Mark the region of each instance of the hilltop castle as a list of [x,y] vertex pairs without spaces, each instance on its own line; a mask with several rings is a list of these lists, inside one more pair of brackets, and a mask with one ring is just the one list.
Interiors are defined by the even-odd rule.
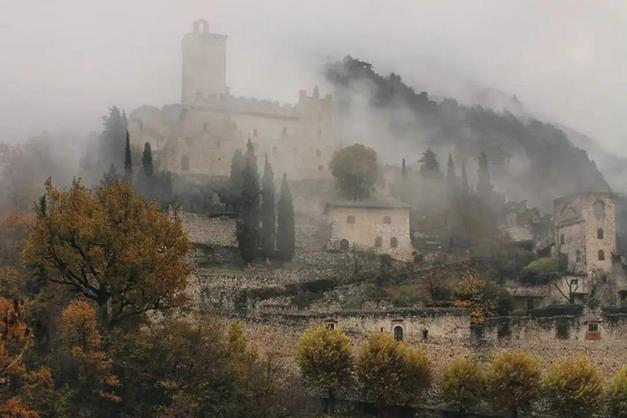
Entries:
[[251,139],[259,156],[266,154],[271,160],[276,173],[286,172],[291,179],[312,179],[328,177],[328,167],[336,142],[333,124],[332,97],[328,95],[321,97],[318,88],[314,88],[311,95],[301,89],[296,105],[283,105],[276,102],[231,96],[226,80],[226,66],[227,36],[209,32],[209,23],[204,20],[196,20],[193,26],[193,31],[185,35],[182,41],[182,88],[180,104],[167,105],[160,109],[150,106],[139,107],[130,113],[129,130],[132,145],[141,149],[146,142],[150,143],[160,168],[179,174],[214,175],[229,175],[231,158],[235,149],[244,147],[247,140]]

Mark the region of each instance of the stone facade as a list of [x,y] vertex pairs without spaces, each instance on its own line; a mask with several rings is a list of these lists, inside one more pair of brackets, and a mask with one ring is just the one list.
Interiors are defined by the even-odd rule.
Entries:
[[131,141],[134,147],[141,148],[145,142],[150,142],[159,167],[179,174],[216,175],[227,176],[230,172],[231,157],[236,148],[244,148],[248,138],[254,143],[258,157],[266,154],[270,157],[275,173],[286,173],[291,180],[325,178],[330,176],[328,166],[336,145],[333,117],[332,99],[330,95],[322,97],[316,87],[311,95],[301,90],[296,105],[282,105],[277,102],[231,96],[226,83],[226,36],[210,33],[207,21],[196,21],[194,25],[194,31],[185,35],[182,44],[183,53],[182,104],[165,106],[161,109],[144,105],[130,113],[129,126]]
[[183,226],[188,235],[189,240],[194,244],[201,244],[222,247],[237,247],[236,230],[237,219],[234,215],[227,214],[212,216],[190,213],[182,213]]
[[396,258],[407,259],[411,257],[413,249],[410,239],[410,208],[407,206],[389,203],[360,201],[329,203],[325,209],[326,223],[329,229],[329,247],[341,250],[347,250],[351,248],[372,250],[379,253],[387,253]]
[[574,273],[587,274],[597,271],[609,273],[613,267],[613,257],[617,250],[616,237],[615,197],[611,192],[597,192],[595,193],[582,193],[559,198],[554,201],[554,217],[556,245],[557,253],[565,255],[568,261],[568,270]]

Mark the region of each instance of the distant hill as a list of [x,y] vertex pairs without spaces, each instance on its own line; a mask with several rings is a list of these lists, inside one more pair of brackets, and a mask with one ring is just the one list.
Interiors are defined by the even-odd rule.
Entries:
[[430,147],[438,153],[441,165],[445,165],[448,151],[452,153],[459,168],[462,161],[467,164],[469,179],[473,179],[477,155],[482,151],[487,152],[496,187],[511,200],[525,200],[546,210],[550,210],[554,197],[582,191],[611,189],[595,164],[584,150],[575,146],[563,129],[537,119],[514,114],[507,110],[497,111],[480,106],[461,105],[454,99],[433,100],[426,92],[418,93],[403,82],[400,76],[393,73],[387,76],[379,75],[370,64],[347,56],[345,60],[327,65],[326,77],[335,87],[335,96],[340,115],[338,119],[339,131],[346,141],[367,143],[376,147],[383,160],[399,162],[401,158],[407,158],[409,162],[415,162],[423,150]]

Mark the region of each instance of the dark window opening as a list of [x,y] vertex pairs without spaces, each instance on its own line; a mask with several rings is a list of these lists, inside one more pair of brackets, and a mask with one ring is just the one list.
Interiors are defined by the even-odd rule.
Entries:
[[580,262],[581,260],[581,252],[580,250],[576,250],[576,262]]
[[349,224],[355,224],[356,222],[355,216],[351,215],[348,215],[346,219],[346,223]]
[[557,322],[556,327],[556,333],[557,339],[564,340],[568,339],[569,337],[569,324],[567,321],[561,320]]
[[423,341],[427,341],[428,337],[428,331],[427,329],[423,329],[422,332],[422,339]]
[[565,237],[563,233],[561,233],[560,236],[560,243],[563,244],[565,243]]
[[321,165],[318,166],[318,171],[321,173],[323,170],[323,166]]
[[326,322],[325,325],[326,328],[331,330],[335,329],[335,323],[333,322]]
[[383,224],[391,224],[391,217],[389,216],[384,216],[383,219]]
[[383,241],[381,237],[376,237],[375,240],[375,244],[374,242],[375,247],[382,247],[382,243]]
[[181,170],[184,171],[188,171],[190,167],[190,161],[189,157],[185,155],[181,159]]
[[394,327],[394,339],[397,341],[403,341],[403,328],[400,326],[398,325]]
[[599,324],[596,322],[589,322],[588,325],[588,332],[592,333],[596,333],[599,332]]
[[497,328],[497,338],[501,339],[502,338],[507,338],[511,337],[512,331],[511,332],[510,322],[508,321],[502,321],[498,323]]
[[599,239],[603,239],[604,237],[604,230],[602,228],[598,228],[597,231],[597,238]]
[[603,250],[599,250],[598,253],[598,260],[600,261],[604,261],[605,259],[605,254]]
[[606,214],[606,207],[604,202],[600,200],[598,200],[594,202],[593,207],[593,214],[597,217],[604,217]]
[[348,251],[349,249],[349,244],[348,240],[344,239],[343,238],[340,242],[340,250],[344,251]]
[[397,248],[398,246],[398,241],[396,237],[392,237],[394,238],[391,238],[390,242],[391,248]]

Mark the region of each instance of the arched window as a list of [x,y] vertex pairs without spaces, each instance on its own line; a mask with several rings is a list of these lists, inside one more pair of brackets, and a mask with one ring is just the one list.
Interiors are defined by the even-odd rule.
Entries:
[[581,260],[581,252],[580,250],[576,250],[576,262],[580,262]]
[[398,239],[396,237],[392,237],[390,241],[391,248],[397,248],[398,246]]
[[391,224],[391,217],[389,216],[384,216],[383,219],[383,224]]
[[181,170],[184,171],[188,171],[190,166],[190,160],[188,156],[184,155],[181,159]]
[[560,236],[560,244],[564,244],[565,242],[565,237],[563,233],[561,233]]
[[381,237],[376,237],[375,240],[375,247],[382,247],[382,243],[383,241]]
[[597,231],[597,238],[599,239],[603,239],[604,237],[604,232],[603,228],[598,228]]
[[599,217],[604,217],[606,214],[606,209],[605,204],[602,200],[598,200],[594,202],[593,207],[593,212],[594,216]]
[[598,260],[600,261],[604,261],[605,259],[605,255],[604,250],[599,250],[598,253]]
[[340,250],[344,251],[348,251],[349,249],[349,244],[348,240],[344,239],[343,238],[340,242]]
[[423,341],[427,341],[428,337],[428,331],[427,329],[423,329],[422,332],[422,339]]
[[355,224],[356,222],[355,216],[351,215],[348,215],[346,219],[346,223],[349,224]]
[[403,330],[402,326],[398,325],[396,326],[395,326],[393,330],[394,338],[397,341],[402,341],[403,339]]

